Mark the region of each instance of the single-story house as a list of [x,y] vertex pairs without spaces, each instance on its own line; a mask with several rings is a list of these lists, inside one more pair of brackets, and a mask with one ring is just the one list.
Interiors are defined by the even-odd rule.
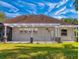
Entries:
[[24,42],[39,43],[43,43],[43,42],[47,43],[56,42],[71,41],[75,41],[74,27],[75,28],[77,28],[77,25],[72,25],[74,24],[67,23],[62,20],[57,19],[43,15],[22,15],[24,16],[20,16],[10,19],[9,19],[3,22],[4,26],[4,36],[7,41],[18,41],[23,42],[24,40]]

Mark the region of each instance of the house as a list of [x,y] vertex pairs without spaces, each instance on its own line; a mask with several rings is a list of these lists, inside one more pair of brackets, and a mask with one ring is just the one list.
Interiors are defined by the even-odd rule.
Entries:
[[22,42],[22,41],[26,42],[37,43],[45,43],[58,42],[71,41],[75,41],[74,28],[77,28],[77,25],[72,25],[74,24],[67,23],[62,20],[57,19],[53,18],[43,15],[22,15],[24,16],[19,16],[12,19],[9,19],[3,22],[4,26],[4,38],[8,41],[18,41]]

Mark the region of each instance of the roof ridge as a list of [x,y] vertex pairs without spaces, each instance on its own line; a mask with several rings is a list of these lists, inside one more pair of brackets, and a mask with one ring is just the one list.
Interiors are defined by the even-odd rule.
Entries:
[[7,20],[3,23],[55,23],[66,24],[70,24],[68,23],[67,23],[58,19],[54,18],[44,15],[21,15],[23,16],[19,16],[9,20]]

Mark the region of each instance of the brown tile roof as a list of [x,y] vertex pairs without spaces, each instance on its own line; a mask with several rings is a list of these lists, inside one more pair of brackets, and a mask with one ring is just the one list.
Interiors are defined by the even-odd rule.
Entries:
[[61,20],[54,18],[43,15],[22,15],[24,16],[19,16],[12,19],[9,19],[3,22],[4,23],[58,23],[62,24],[69,25],[69,23],[67,23]]

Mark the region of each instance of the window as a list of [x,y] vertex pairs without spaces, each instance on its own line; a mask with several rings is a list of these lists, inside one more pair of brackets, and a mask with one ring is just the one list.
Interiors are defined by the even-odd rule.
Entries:
[[39,31],[33,30],[34,33],[37,33]]
[[67,29],[62,29],[61,32],[61,36],[67,36]]
[[26,30],[20,30],[19,32],[23,34],[24,33],[28,33],[28,31]]
[[23,30],[20,30],[20,33],[23,33]]
[[23,31],[26,33],[28,33],[28,31],[26,30]]
[[32,29],[34,28],[29,28],[25,29],[21,28],[19,29],[20,33],[31,33],[33,30],[33,33],[37,33],[38,31],[38,29],[36,28]]

